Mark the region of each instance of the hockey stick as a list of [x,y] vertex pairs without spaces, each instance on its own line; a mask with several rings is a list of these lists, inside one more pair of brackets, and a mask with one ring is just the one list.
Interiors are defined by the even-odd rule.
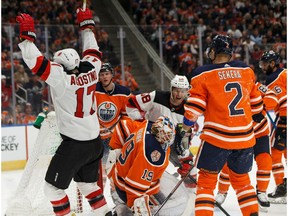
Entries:
[[83,11],[87,10],[86,9],[86,0],[83,0]]
[[[265,110],[268,117],[270,121],[273,126],[273,127],[276,131],[277,127],[271,116],[267,110]],[[276,117],[275,120],[276,122]]]
[[165,199],[163,203],[161,204],[159,208],[153,215],[153,216],[157,216],[160,211],[166,203],[174,193],[179,187],[184,180],[189,176],[190,172],[193,168],[193,166],[191,166],[191,167],[187,173],[185,175],[176,185]]
[[[220,203],[218,203],[215,199],[215,204],[226,216],[230,216],[230,214],[222,207]],[[193,181],[193,183],[197,185],[197,180],[190,175],[187,176]],[[176,161],[174,160],[172,160],[176,163],[175,164],[181,168],[182,168],[182,165]],[[190,171],[193,169],[194,165],[190,167],[192,167],[193,168],[189,170],[188,174],[190,174]],[[172,159],[172,157],[169,158]]]
[[[226,216],[230,216],[228,212],[222,207],[220,203],[218,203],[215,199],[215,204]],[[189,175],[188,177],[197,185],[197,183],[196,179]]]

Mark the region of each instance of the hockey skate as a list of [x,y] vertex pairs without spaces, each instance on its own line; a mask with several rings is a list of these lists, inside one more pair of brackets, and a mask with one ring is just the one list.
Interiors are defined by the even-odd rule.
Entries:
[[270,207],[270,203],[265,192],[261,192],[257,190],[257,198],[259,206],[259,210],[263,212],[268,212],[268,207]]
[[226,193],[222,193],[218,192],[215,198],[215,202],[219,203],[218,204],[222,205],[226,199],[227,195],[227,191]]
[[287,202],[286,198],[287,196],[287,180],[285,177],[284,180],[282,184],[278,185],[273,193],[268,194],[268,198],[271,203],[278,204],[286,204]]

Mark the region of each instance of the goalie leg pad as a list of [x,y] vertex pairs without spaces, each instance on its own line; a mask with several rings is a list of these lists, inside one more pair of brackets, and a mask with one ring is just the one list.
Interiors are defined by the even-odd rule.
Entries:
[[134,216],[151,216],[151,211],[149,205],[149,197],[148,195],[144,195],[134,200],[134,204],[132,208],[134,213]]
[[47,197],[50,201],[53,207],[53,210],[56,215],[57,216],[63,216],[69,213],[70,213],[70,204],[69,199],[64,190],[60,189],[57,188],[50,184],[46,182],[45,183],[44,188],[44,192]]

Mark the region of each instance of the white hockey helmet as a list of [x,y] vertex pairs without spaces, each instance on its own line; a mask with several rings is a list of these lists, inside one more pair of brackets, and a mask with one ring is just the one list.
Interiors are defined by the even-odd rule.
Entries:
[[172,87],[180,88],[184,88],[188,89],[189,87],[189,83],[187,78],[185,77],[187,76],[176,75],[175,76],[171,81],[171,89],[172,91]]
[[55,53],[53,57],[53,61],[64,66],[66,72],[76,69],[74,68],[78,68],[80,63],[80,59],[79,55],[76,50],[71,48],[67,48],[67,49],[60,50]]
[[173,144],[175,137],[175,126],[168,116],[161,116],[152,124],[151,129],[152,134],[154,135],[156,139],[162,146],[165,151],[166,151],[169,146]]

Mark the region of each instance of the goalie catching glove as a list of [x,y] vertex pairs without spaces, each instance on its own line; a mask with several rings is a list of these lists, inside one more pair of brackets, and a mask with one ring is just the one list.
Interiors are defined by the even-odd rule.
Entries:
[[93,19],[91,11],[87,7],[85,11],[84,12],[82,8],[78,8],[77,11],[77,21],[81,30],[88,29],[86,28],[93,29],[95,25],[95,23]]
[[24,13],[22,13],[16,17],[16,21],[20,24],[20,34],[19,36],[21,40],[25,40],[26,39],[33,42],[36,38],[34,23],[34,19],[28,14]]
[[111,171],[114,165],[116,164],[117,160],[118,159],[121,152],[121,149],[116,149],[112,150],[109,150],[109,152],[107,160],[105,167],[105,170],[108,177],[110,179],[112,174]]

